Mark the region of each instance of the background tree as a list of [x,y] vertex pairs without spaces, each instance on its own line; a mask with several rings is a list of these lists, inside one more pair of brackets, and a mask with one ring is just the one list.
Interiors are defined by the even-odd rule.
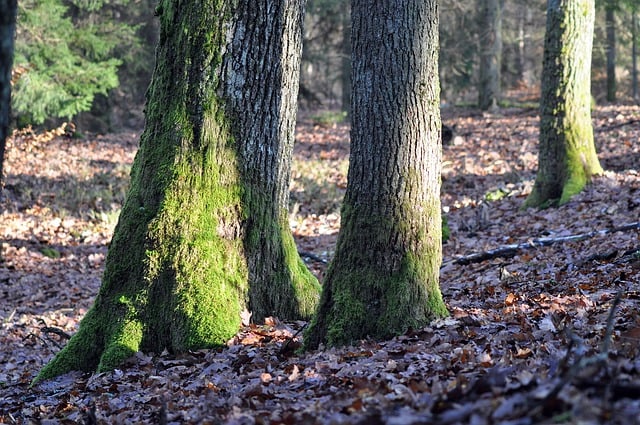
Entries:
[[344,36],[349,34],[348,7],[348,0],[309,0],[306,10],[303,50],[300,84],[300,94],[301,106],[317,109],[330,109],[341,108],[345,110],[343,103],[345,94],[344,85],[349,81],[344,72],[349,72],[348,62],[345,62],[345,53],[349,48]]
[[247,305],[258,319],[267,313],[290,319],[309,317],[317,303],[319,287],[298,256],[286,219],[286,194],[294,125],[302,25],[303,3],[297,0],[255,2],[162,0],[157,9],[161,28],[155,72],[148,93],[146,126],[132,170],[131,186],[108,252],[102,285],[94,305],[80,323],[80,328],[60,353],[41,371],[36,380],[45,379],[70,370],[110,370],[138,350],[160,353],[165,349],[175,352],[219,345],[235,334],[240,324],[240,314]]
[[638,26],[637,11],[637,7],[634,3],[632,10],[632,78],[632,98],[636,103],[640,100],[638,96],[638,68],[637,64],[638,48]]
[[526,207],[545,205],[554,202],[565,203],[575,194],[581,191],[592,176],[603,172],[597,157],[594,142],[590,110],[591,101],[590,90],[590,70],[595,8],[593,0],[550,0],[548,4],[546,33],[541,94],[539,166],[534,188],[525,203]]
[[502,13],[501,0],[479,0],[479,23],[478,28],[480,29],[479,40],[479,50],[480,54],[478,94],[478,105],[480,109],[485,110],[497,107],[498,99],[500,95],[500,78],[502,47]]
[[11,88],[11,74],[13,58],[14,42],[15,25],[17,4],[17,0],[0,0],[0,194],[2,193],[3,187],[3,169],[5,146],[9,131]]
[[618,6],[617,0],[606,0],[605,7],[606,39],[607,43],[606,54],[606,98],[608,102],[616,102],[616,29],[615,16]]
[[348,344],[363,338],[386,338],[426,324],[433,319],[448,314],[439,289],[439,268],[441,261],[440,163],[441,156],[438,71],[438,13],[436,0],[412,2],[352,0],[352,59],[353,73],[351,150],[347,189],[342,209],[341,227],[335,255],[324,280],[320,305],[305,338],[306,345],[312,349],[322,343],[330,345]]

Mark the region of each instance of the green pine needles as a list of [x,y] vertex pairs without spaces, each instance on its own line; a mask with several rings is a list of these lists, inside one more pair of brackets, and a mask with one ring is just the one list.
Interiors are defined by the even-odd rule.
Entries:
[[41,124],[48,118],[70,119],[80,112],[90,110],[96,94],[105,94],[119,84],[117,73],[121,60],[114,57],[114,51],[136,31],[134,27],[115,22],[109,13],[101,13],[102,1],[78,2],[68,3],[61,0],[24,0],[19,2],[14,67],[19,76],[14,82],[12,110],[18,117],[18,125]]

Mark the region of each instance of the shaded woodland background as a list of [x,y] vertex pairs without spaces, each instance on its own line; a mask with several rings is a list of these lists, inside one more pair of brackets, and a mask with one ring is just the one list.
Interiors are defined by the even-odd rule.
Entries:
[[[13,103],[14,122],[19,128],[30,124],[53,128],[65,121],[73,121],[78,131],[101,133],[140,128],[143,123],[144,96],[153,70],[158,29],[152,1],[29,0],[20,3],[16,44]],[[345,0],[310,0],[307,5],[300,91],[300,108],[308,110],[347,111],[349,101],[349,2]],[[545,0],[512,0],[503,2],[501,17],[500,105],[535,104],[539,89],[545,21]],[[445,0],[440,3],[440,75],[443,107],[454,105],[475,106],[478,95],[479,58],[486,30],[479,11],[488,0],[470,2],[455,0]],[[634,37],[638,29],[637,16],[639,6],[637,0],[598,0],[593,54],[592,93],[596,103],[607,101],[631,102],[635,98],[633,85]],[[613,98],[608,93],[608,59],[613,59],[616,88]]]

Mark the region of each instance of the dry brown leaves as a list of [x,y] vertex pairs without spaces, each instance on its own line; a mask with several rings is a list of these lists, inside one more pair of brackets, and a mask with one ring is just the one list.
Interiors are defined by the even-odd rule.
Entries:
[[[29,389],[29,381],[67,339],[61,331],[72,334],[97,291],[112,224],[100,214],[109,214],[118,197],[107,199],[95,186],[121,188],[123,164],[130,164],[136,145],[136,134],[88,140],[72,140],[61,137],[39,142],[23,135],[13,140],[8,152],[8,196],[2,201],[2,261],[0,265],[0,423],[79,423],[378,424],[427,424],[638,423],[640,412],[640,314],[640,258],[628,254],[639,248],[638,230],[518,252],[515,256],[465,266],[449,265],[442,270],[441,285],[452,316],[385,342],[364,341],[357,346],[298,354],[304,323],[280,323],[277,319],[243,328],[225,349],[196,351],[179,355],[140,353],[114,372],[93,375],[72,373]],[[544,236],[580,233],[637,221],[640,209],[640,109],[629,107],[598,108],[595,125],[600,158],[607,172],[567,205],[555,209],[519,211],[525,196],[529,193],[536,165],[537,118],[534,112],[512,110],[483,115],[470,111],[444,111],[445,122],[457,125],[459,140],[444,149],[443,200],[453,237],[444,245],[444,259]],[[302,123],[295,158],[335,160],[348,152],[347,127],[318,128]],[[322,258],[331,257],[339,223],[337,215],[307,212],[297,220],[293,229],[304,250]],[[606,347],[607,323],[617,292],[622,293],[611,322],[611,345]],[[340,187],[345,176],[335,174],[326,178]],[[88,203],[74,208],[67,204],[76,198]],[[316,273],[321,274],[325,265],[314,263]]]

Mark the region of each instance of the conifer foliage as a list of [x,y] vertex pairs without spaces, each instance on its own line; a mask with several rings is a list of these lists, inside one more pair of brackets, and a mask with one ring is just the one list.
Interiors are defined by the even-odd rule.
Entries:
[[132,40],[135,28],[113,20],[102,1],[64,3],[60,0],[25,0],[19,2],[15,56],[13,111],[19,118],[18,125],[40,124],[49,118],[70,119],[80,112],[90,110],[96,94],[104,94],[118,86],[118,68],[123,60],[114,57],[115,48]]

